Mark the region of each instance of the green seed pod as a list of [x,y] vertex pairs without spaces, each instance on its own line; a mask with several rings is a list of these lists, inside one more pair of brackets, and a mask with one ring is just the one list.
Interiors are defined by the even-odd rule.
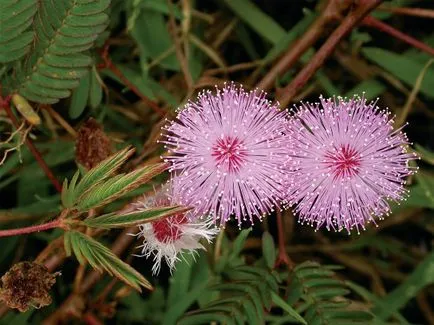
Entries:
[[30,124],[34,125],[38,125],[42,122],[39,116],[35,111],[33,108],[25,98],[18,94],[14,94],[13,96],[12,94],[12,101],[15,106],[19,112]]

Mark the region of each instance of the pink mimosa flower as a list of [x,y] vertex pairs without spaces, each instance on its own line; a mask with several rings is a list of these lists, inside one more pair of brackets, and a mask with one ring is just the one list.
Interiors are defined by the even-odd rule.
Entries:
[[[143,244],[139,247],[142,251],[141,256],[149,257],[153,256],[154,263],[152,270],[154,274],[158,274],[161,267],[161,262],[164,258],[171,271],[175,268],[175,264],[185,253],[194,255],[198,249],[205,249],[199,240],[205,240],[210,243],[219,231],[219,229],[215,227],[213,218],[208,217],[204,217],[200,219],[191,219],[190,211],[185,213],[179,214],[140,225],[140,232],[137,234],[139,238],[143,238]],[[172,182],[169,182],[169,186],[164,188],[153,197],[143,198],[131,205],[134,211],[138,211],[155,207],[174,206],[179,204],[176,194],[173,193]]]
[[294,139],[295,162],[295,172],[292,178],[289,194],[289,202],[298,203],[295,209],[302,223],[306,223],[319,228],[324,225],[329,229],[340,231],[345,228],[347,231],[365,229],[365,223],[375,222],[374,217],[381,218],[390,213],[388,200],[399,201],[406,197],[405,178],[415,171],[408,166],[410,160],[417,158],[416,155],[408,153],[406,149],[408,142],[406,135],[400,129],[394,130],[390,112],[378,108],[375,102],[367,103],[364,98],[355,97],[349,100],[339,99],[321,99],[321,103],[311,104],[307,103],[294,110],[294,115],[289,124],[288,130]]
[[230,84],[215,93],[208,91],[201,93],[196,102],[190,102],[178,113],[177,117],[164,128],[164,143],[170,154],[163,159],[171,164],[171,170],[176,172],[180,188],[181,200],[183,204],[194,207],[198,215],[210,214],[223,225],[234,214],[240,226],[244,219],[253,223],[255,217],[259,219],[285,203],[285,187],[289,177],[288,168],[290,158],[289,151],[290,138],[284,133],[288,115],[286,111],[280,111],[277,104],[273,104],[265,98],[266,93],[255,91],[246,92],[243,88]]

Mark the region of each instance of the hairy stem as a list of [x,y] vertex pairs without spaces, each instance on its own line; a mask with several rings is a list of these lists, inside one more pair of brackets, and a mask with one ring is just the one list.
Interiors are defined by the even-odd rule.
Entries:
[[26,227],[15,229],[0,230],[0,237],[4,237],[20,235],[27,234],[35,232],[38,232],[50,229],[57,228],[62,226],[61,221],[60,219],[56,219],[56,220],[43,224]]
[[364,17],[382,2],[382,0],[366,0],[362,1],[359,1],[359,5],[346,16],[335,30],[308,63],[286,87],[278,91],[277,97],[282,107],[288,106],[288,104],[298,92],[324,63],[325,60],[331,55],[338,44],[346,34],[350,32]]

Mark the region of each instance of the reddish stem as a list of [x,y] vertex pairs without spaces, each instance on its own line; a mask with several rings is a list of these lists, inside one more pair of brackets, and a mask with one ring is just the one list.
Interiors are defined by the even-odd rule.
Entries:
[[407,8],[391,7],[381,6],[377,9],[390,12],[396,14],[406,15],[419,17],[424,18],[434,18],[434,10],[429,9],[417,8]]
[[322,11],[320,16],[312,23],[303,35],[289,46],[288,50],[257,84],[257,87],[264,90],[269,90],[273,85],[277,77],[282,75],[296,63],[302,54],[316,42],[323,33],[326,26],[332,22],[339,19],[342,13],[349,5],[349,1],[343,1],[330,0],[327,5],[326,8]]
[[348,33],[371,11],[383,1],[381,0],[365,0],[363,1],[359,1],[359,5],[344,18],[341,23],[330,36],[312,58],[310,61],[286,87],[278,90],[278,99],[283,107],[287,106],[290,101],[296,94],[307,82],[323,64],[326,59],[331,55],[338,44],[344,36]]
[[61,227],[61,220],[57,219],[56,220],[43,224],[26,227],[22,228],[14,229],[0,230],[0,237],[4,237],[20,235],[43,231],[49,229]]
[[288,266],[288,269],[292,269],[294,265],[294,264],[290,258],[286,251],[285,244],[285,236],[283,226],[282,213],[278,209],[276,213],[277,215],[278,239],[279,250],[279,254],[276,261],[275,266],[276,267],[277,267],[283,264]]
[[103,325],[103,323],[94,315],[90,312],[87,312],[87,313],[83,315],[83,321],[88,325]]
[[120,80],[144,102],[153,110],[162,117],[166,117],[166,111],[159,107],[155,102],[151,100],[141,93],[139,89],[132,83],[128,80],[122,72],[111,60],[108,54],[109,46],[107,43],[101,53],[101,57],[104,62],[104,67],[110,69]]
[[[61,193],[62,191],[62,186],[56,178],[49,167],[44,160],[39,152],[27,136],[25,142],[35,159],[58,192]],[[2,106],[5,110],[8,116],[11,120],[15,127],[15,128],[19,128],[19,122],[15,117],[7,101],[1,101]]]
[[392,36],[409,44],[416,48],[426,52],[434,56],[434,48],[433,48],[418,40],[404,33],[385,23],[371,16],[368,16],[364,18],[362,23],[367,26],[373,27]]

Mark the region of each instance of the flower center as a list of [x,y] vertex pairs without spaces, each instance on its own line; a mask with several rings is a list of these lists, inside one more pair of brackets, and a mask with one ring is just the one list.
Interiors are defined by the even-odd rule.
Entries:
[[187,219],[184,214],[179,214],[174,216],[165,218],[161,220],[158,220],[152,223],[155,238],[159,241],[163,243],[170,243],[175,241],[179,239],[182,234],[182,230],[180,229],[180,225],[187,223]]
[[216,164],[222,166],[228,172],[235,172],[239,170],[243,163],[245,163],[247,155],[247,151],[244,147],[243,141],[236,137],[229,136],[225,136],[218,139],[216,143],[212,148],[212,156],[214,157]]
[[348,145],[342,146],[338,149],[336,149],[327,152],[325,156],[326,160],[326,164],[329,169],[330,167],[335,178],[342,178],[351,177],[357,174],[361,163],[360,158],[357,151]]

